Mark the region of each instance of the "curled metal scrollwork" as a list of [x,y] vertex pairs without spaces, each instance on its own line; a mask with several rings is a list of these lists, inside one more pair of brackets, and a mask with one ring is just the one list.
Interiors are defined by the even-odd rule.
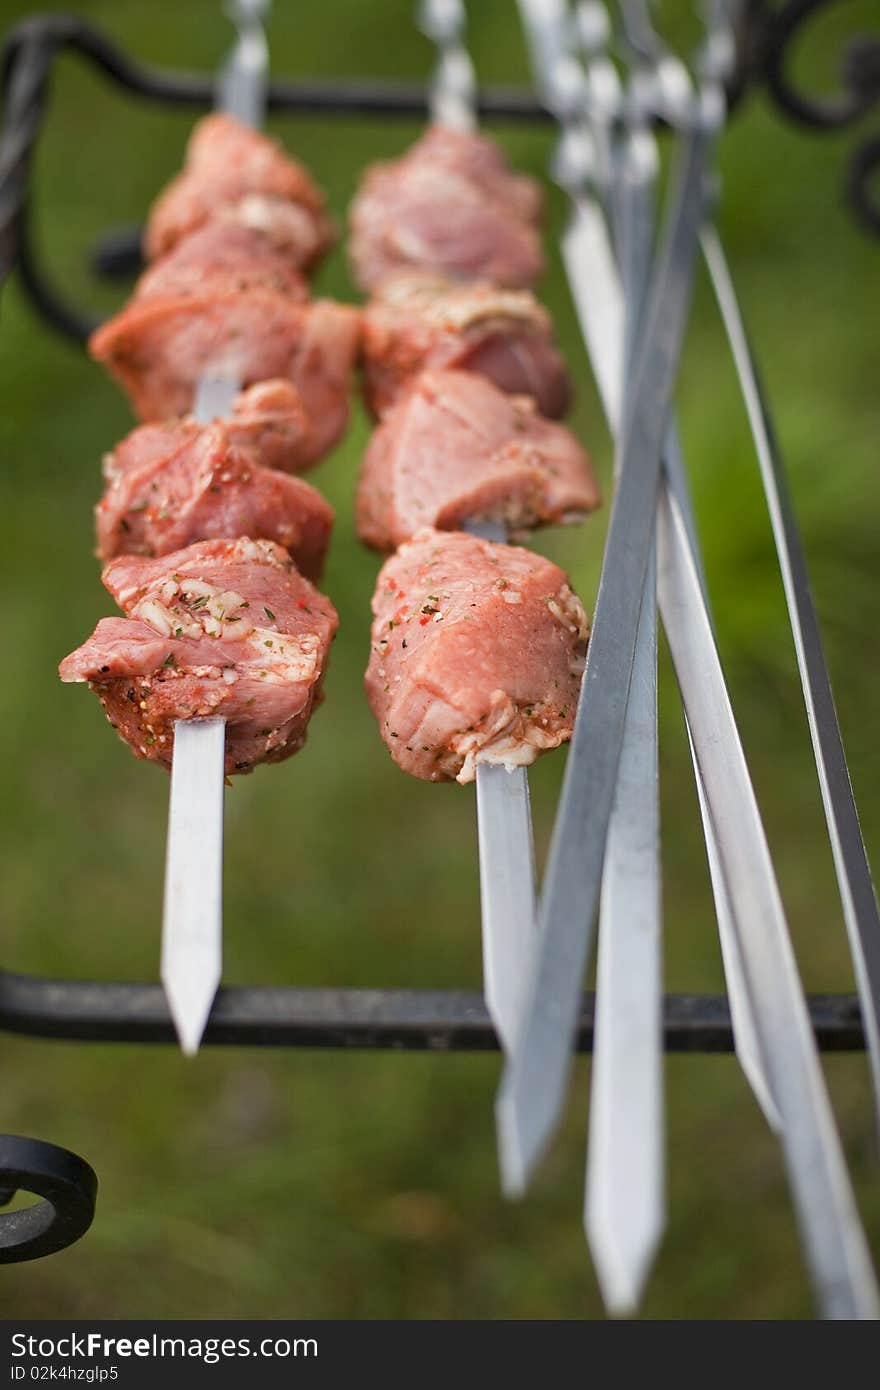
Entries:
[[[835,91],[826,95],[807,92],[790,75],[794,54],[811,21],[847,0],[789,0],[779,8],[769,12],[766,0],[760,0],[749,7],[760,34],[760,71],[779,109],[793,120],[818,132],[834,132],[856,124],[880,108],[880,24],[876,32],[853,34],[842,47],[837,68],[838,84]],[[847,197],[858,219],[875,234],[880,234],[880,195],[875,191],[880,173],[880,133],[861,141],[851,158],[847,175]]]
[[35,1194],[43,1200],[20,1210],[0,1214],[0,1264],[22,1262],[44,1257],[67,1247],[82,1237],[91,1225],[95,1212],[97,1179],[91,1167],[74,1153],[52,1144],[18,1136],[0,1135],[0,1205],[6,1206],[20,1189]]

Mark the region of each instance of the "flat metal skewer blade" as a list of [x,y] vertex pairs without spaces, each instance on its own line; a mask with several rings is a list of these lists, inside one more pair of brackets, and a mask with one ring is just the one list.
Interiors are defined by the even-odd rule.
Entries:
[[[486,1004],[505,1053],[510,1051],[514,1044],[537,933],[537,901],[534,850],[527,768],[509,768],[477,761],[476,777],[484,994]],[[507,528],[496,522],[474,521],[464,524],[467,533],[501,544],[507,540]]]
[[665,1224],[665,1178],[661,1009],[662,981],[656,690],[656,609],[652,553],[643,601],[614,807],[606,848],[601,897],[585,1211],[586,1229],[605,1305],[613,1314],[624,1315],[635,1311]]
[[718,233],[713,228],[703,231],[703,251],[732,350],[755,443],[783,581],[825,813],[868,1044],[877,1116],[880,1123],[880,915],[849,773],[803,547],[774,427],[738,304],[728,265]]
[[[647,613],[656,614],[653,592],[649,609],[643,601],[614,813],[609,826],[601,897],[585,1216],[586,1228],[604,1300],[610,1311],[621,1316],[635,1311],[665,1224],[661,1038],[658,1012],[662,977],[659,907],[652,907],[645,871],[646,848],[657,842],[656,749],[649,755],[642,729],[642,755],[653,764],[629,767],[630,725],[644,678],[643,632]],[[623,296],[605,224],[594,202],[580,197],[563,241],[563,260],[611,428],[619,429],[623,348]],[[778,1129],[779,1121],[762,1065],[742,971],[733,922],[695,756],[691,745],[727,981],[737,1058],[772,1128]],[[688,509],[689,533],[694,556],[698,551],[676,431],[671,425],[664,454],[671,485]],[[641,861],[642,908],[627,893],[636,869],[627,851],[627,835],[637,835],[648,812],[656,819],[636,845],[633,859]],[[630,809],[617,825],[622,793]],[[656,665],[649,698],[656,702]],[[659,865],[654,893],[659,897]],[[656,630],[652,655],[656,664]]]
[[[597,983],[584,1220],[604,1303],[612,1314],[629,1315],[636,1309],[665,1225],[665,1169],[661,1007],[662,985],[662,930],[658,760],[656,560],[653,545],[645,580],[614,805],[608,828],[599,913]],[[618,253],[626,295],[626,359],[631,365],[636,347],[653,242],[653,187],[656,174],[656,151],[648,144],[649,159],[642,158],[646,142],[632,129],[621,149],[616,201]],[[615,356],[624,359],[621,343]]]
[[598,898],[608,824],[614,797],[644,582],[653,531],[661,452],[690,302],[693,268],[703,210],[703,177],[713,139],[710,121],[701,120],[687,136],[675,188],[671,229],[658,271],[653,275],[646,325],[634,379],[634,408],[624,427],[619,484],[614,498],[586,666],[542,896],[539,940],[516,1051],[505,1068],[496,1108],[503,1187],[509,1196],[521,1195],[561,1116],[571,1061],[573,1037]]
[[482,926],[484,992],[486,1004],[505,1052],[512,1051],[521,1015],[524,992],[534,952],[537,930],[537,909],[533,841],[527,768],[477,763],[476,778]]
[[[593,199],[580,194],[572,200],[572,214],[561,241],[562,255],[578,319],[608,421],[615,435],[619,427],[621,408],[622,359],[624,332],[623,294],[603,215]],[[695,758],[695,771],[732,1020],[736,1056],[769,1126],[776,1131],[780,1123],[755,1037],[754,1023],[744,986],[732,914],[714,850],[712,827],[706,810]],[[699,567],[699,553],[677,433],[673,424],[668,431],[664,452],[666,475],[686,521],[695,561]]]
[[[222,903],[223,818],[225,749],[225,720],[219,719],[176,720],[171,782],[160,973],[174,1024],[185,1055],[196,1055],[222,975],[223,934]],[[268,50],[261,23],[270,6],[270,0],[232,0],[230,15],[238,29],[238,40],[220,75],[217,88],[218,106],[249,125],[259,126],[264,116]],[[207,373],[198,382],[192,409],[196,419],[204,424],[231,414],[241,383],[235,378]]]
[[741,958],[763,1058],[782,1123],[781,1138],[798,1222],[817,1299],[825,1318],[870,1320],[880,1316],[880,1297],[833,1118],[765,836],[682,519],[667,489],[662,489],[658,514],[658,598],[694,744],[722,870],[740,934]]
[[[752,1002],[746,985],[733,909],[721,869],[714,828],[707,805],[695,749],[685,714],[685,720],[702,822],[733,1032],[735,1056],[770,1129],[777,1134],[781,1127],[780,1115],[771,1093],[770,1084],[759,1046]],[[665,483],[676,503],[690,547],[691,558],[698,576],[708,618],[711,624],[711,613],[696,527],[677,429],[673,420],[668,432],[664,452]]]
[[[189,1056],[197,1053],[222,974],[222,877],[225,721],[221,719],[176,720],[175,725],[166,862],[161,964],[161,978],[183,1052]],[[204,376],[198,384],[192,413],[203,424],[230,414],[239,384],[229,379]]]
[[222,974],[222,878],[225,721],[219,720],[181,721],[175,722],[167,849],[161,965],[161,976],[173,1021],[185,1055],[197,1053]]
[[715,839],[715,832],[709,811],[692,736],[686,719],[686,724],[694,771],[719,935],[719,941],[730,1009],[735,1053],[741,1069],[770,1129],[777,1135],[781,1128],[780,1114],[771,1092],[770,1083],[762,1057],[752,1005],[745,977],[733,907],[728,894]]

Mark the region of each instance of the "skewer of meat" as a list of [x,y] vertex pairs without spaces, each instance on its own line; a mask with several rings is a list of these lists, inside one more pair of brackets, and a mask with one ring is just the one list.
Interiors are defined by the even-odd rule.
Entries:
[[[291,431],[295,450],[297,420],[290,424],[284,411],[261,410],[257,423],[246,414],[251,399],[265,388],[257,387],[240,395],[229,416],[203,423],[192,417],[137,428],[105,459],[106,490],[95,511],[99,557],[105,562],[122,553],[155,556],[182,548],[197,540],[243,536],[273,540],[288,550],[301,573],[313,580],[319,580],[334,518],[333,510],[316,488],[278,468],[289,452],[281,441]],[[267,455],[275,459],[275,466],[265,465]],[[281,396],[287,383],[277,383]]]
[[458,369],[483,375],[508,394],[532,397],[541,414],[551,419],[565,416],[572,397],[567,369],[553,341],[550,316],[530,292],[503,289],[484,280],[465,284],[445,276],[413,271],[399,274],[381,284],[365,308],[363,319],[363,353],[366,402],[374,415],[381,417],[419,373],[427,369]]
[[[123,386],[137,415],[144,421],[159,421],[189,412],[200,380],[206,375],[234,382],[236,390],[272,379],[285,379],[296,392],[303,423],[297,449],[288,466],[301,470],[317,461],[340,439],[348,420],[350,376],[359,345],[359,314],[353,307],[324,300],[310,301],[307,283],[266,233],[219,221],[200,228],[144,273],[129,304],[93,334],[89,350]],[[225,138],[231,123],[213,127],[216,139]],[[258,150],[266,137],[251,136]]]
[[464,105],[454,126],[448,112],[442,125],[438,116],[426,132],[400,159],[370,167],[351,206],[350,256],[355,281],[364,292],[374,292],[383,282],[403,270],[422,269],[466,280],[479,279],[515,289],[534,285],[544,270],[539,227],[543,198],[538,184],[528,176],[512,173],[494,142],[473,132],[471,111]]
[[[540,752],[567,740],[586,641],[587,619],[559,569],[500,543],[544,523],[578,519],[599,503],[587,455],[564,427],[538,416],[530,391],[550,415],[564,413],[570,394],[566,371],[552,340],[550,319],[528,292],[505,290],[487,280],[493,274],[519,285],[535,277],[541,262],[536,227],[541,198],[536,184],[509,171],[494,144],[473,132],[472,72],[458,39],[460,18],[447,6],[425,6],[425,25],[441,46],[433,93],[434,128],[400,161],[368,171],[352,209],[352,257],[356,279],[377,289],[363,316],[367,402],[382,418],[366,453],[358,488],[358,530],[365,543],[385,551],[401,546],[378,576],[366,690],[394,760],[416,777],[477,782],[485,998],[505,1050],[512,1048],[535,928],[535,881],[526,767]],[[493,228],[483,260],[470,254],[480,241],[461,248],[439,246],[430,231],[451,221],[442,198],[465,186],[468,224]],[[498,269],[496,250],[526,243],[534,248],[528,275]],[[378,186],[395,211],[393,243],[378,231],[381,210],[372,203]],[[430,154],[444,173],[429,189],[420,171]]]
[[[262,109],[265,46],[256,15],[249,16],[220,86],[235,106],[200,123],[191,139],[187,167],[156,202],[147,231],[145,249],[159,257],[141,278],[130,305],[94,335],[91,349],[123,383],[145,422],[105,459],[106,492],[96,511],[99,556],[108,561],[102,578],[126,616],[102,621],[89,641],[61,665],[62,680],[87,680],[99,695],[111,722],[136,753],[172,770],[161,975],[183,1050],[196,1052],[218,986],[222,961],[222,817],[224,776],[288,757],[302,746],[310,714],[319,702],[328,649],[336,627],[336,612],[307,580],[320,575],[334,512],[315,489],[292,474],[310,465],[334,443],[346,422],[348,378],[358,339],[358,314],[342,305],[311,304],[299,267],[312,261],[328,239],[321,197],[307,174],[270,141],[234,118]],[[314,233],[307,254],[293,232],[309,225]]]

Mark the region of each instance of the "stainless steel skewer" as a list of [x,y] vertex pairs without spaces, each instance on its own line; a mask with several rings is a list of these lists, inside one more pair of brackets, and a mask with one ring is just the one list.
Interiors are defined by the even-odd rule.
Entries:
[[[524,985],[533,955],[537,921],[535,864],[527,768],[490,765],[477,761],[476,782],[484,993],[487,1008],[506,1052],[513,1046],[522,1006]],[[425,0],[418,11],[421,28],[438,45],[439,57],[430,88],[431,116],[436,122],[462,131],[475,128],[475,76],[464,42],[466,20],[462,0]],[[502,525],[475,521],[464,529],[487,540],[506,542],[508,533]]]
[[[747,986],[754,1001],[761,1047],[782,1122],[781,1139],[798,1222],[817,1302],[825,1318],[852,1320],[880,1318],[880,1296],[838,1137],[764,833],[707,616],[697,626],[693,616],[701,592],[698,575],[688,549],[683,520],[668,489],[662,489],[658,514],[658,576],[661,611],[699,762],[723,872],[741,934],[741,951]],[[690,701],[688,692],[696,679],[712,685],[714,699]]]
[[784,466],[766,398],[738,304],[730,271],[717,230],[708,226],[701,237],[704,255],[732,350],[755,443],[783,581],[817,769],[869,1051],[877,1117],[880,1124],[880,915],[849,773],[804,552]]
[[[591,134],[597,165],[594,178],[585,182],[576,168],[571,188],[572,214],[562,242],[563,257],[581,327],[614,432],[619,428],[621,370],[617,344],[622,342],[622,302],[609,240],[598,202],[590,191],[590,183],[604,186],[606,198],[614,198],[608,185],[609,157],[606,140],[597,140],[602,131],[593,120]],[[736,1057],[771,1129],[778,1130],[779,1119],[759,1050],[750,1001],[745,988],[732,911],[719,867],[714,832],[705,803],[698,765],[691,745],[692,756],[732,1020]],[[610,26],[602,0],[577,5],[577,31],[586,62],[591,107],[609,86],[604,70],[599,81],[596,61],[590,61],[590,54],[603,51]],[[664,457],[667,479],[684,517],[698,571],[703,580],[698,541],[674,419],[668,431]],[[661,76],[668,108],[689,97],[691,83],[686,75],[664,65]],[[637,196],[650,202],[650,192],[641,183],[630,189],[629,200]],[[647,125],[642,130],[642,142],[655,139]],[[584,157],[574,150],[574,163]]]
[[[707,812],[715,818],[720,833],[709,839],[717,859],[714,871],[725,876],[742,944],[740,959],[773,1092],[783,1097],[783,1145],[809,1265],[820,1305],[828,1317],[875,1317],[878,1306],[876,1285],[831,1114],[763,831],[723,680],[690,537],[673,491],[661,481],[659,521],[661,545],[660,593],[661,605],[699,764],[701,792]],[[605,384],[617,380],[604,368],[596,373],[604,399],[610,403]],[[596,340],[595,327],[589,336],[591,346]]]
[[[661,1025],[659,1016],[662,976],[657,796],[656,645],[655,561],[652,554],[643,602],[614,812],[610,823],[600,906],[597,963],[597,989],[585,1203],[585,1225],[607,1308],[617,1314],[635,1311],[665,1224],[665,1171]],[[587,84],[586,106],[610,223],[616,227],[617,252],[627,299],[630,345],[638,314],[629,306],[643,294],[650,259],[654,219],[653,194],[660,158],[645,101],[659,85],[637,60],[629,80],[626,104],[628,140],[615,156],[610,124],[624,110],[616,72],[607,55],[612,26],[603,0],[586,0],[576,7],[576,38],[582,53]],[[739,1060],[773,1129],[779,1122],[760,1059],[731,915],[696,759],[691,746]],[[687,487],[676,446],[667,473],[682,510],[691,519]],[[648,883],[653,868],[658,903],[651,918],[649,898],[643,908],[628,890],[631,881]],[[599,360],[617,361],[615,347],[604,334],[593,346]],[[607,381],[605,395],[613,405],[612,422],[620,427],[620,388]],[[690,86],[679,82],[665,95],[671,103]],[[643,715],[630,734],[634,701]],[[614,845],[617,835],[631,851],[623,857]],[[696,529],[690,525],[692,550],[697,553]],[[602,272],[586,264],[586,274]],[[652,651],[642,635],[650,632]]]
[[[867,1038],[877,1117],[880,1124],[880,914],[850,778],[801,537],[776,433],[719,234],[715,226],[705,226],[701,238],[703,254],[728,337],[752,431],[776,547],[793,636],[822,797]],[[682,84],[689,85],[688,73],[652,27],[648,9],[641,3],[637,4],[642,48],[667,69],[679,73]]]
[[[643,600],[614,809],[609,826],[601,893],[585,1223],[603,1295],[610,1312],[625,1313],[635,1308],[665,1222],[664,1125],[662,1102],[662,1043],[659,1012],[662,985],[656,701],[656,613],[652,556]],[[536,78],[562,129],[555,174],[573,198],[572,218],[563,242],[563,256],[613,427],[619,428],[624,383],[622,299],[607,232],[589,186],[601,186],[617,235],[628,300],[642,296],[650,262],[654,218],[652,191],[658,164],[656,144],[640,109],[644,73],[638,67],[630,80],[626,104],[630,137],[618,153],[611,131],[625,109],[619,78],[607,55],[611,33],[607,10],[599,1],[578,7],[576,28],[570,22],[567,3],[526,0],[521,7]],[[755,1076],[757,1091],[776,1120],[750,1034],[738,1025],[746,1004],[743,985],[728,972],[737,1047],[746,1070]],[[736,948],[718,874],[712,876],[729,953]],[[711,823],[703,816],[712,862]],[[638,315],[633,314],[628,335],[632,346]],[[575,47],[583,50],[584,68],[574,58]]]
[[473,66],[465,44],[466,16],[462,0],[421,0],[418,10],[418,24],[424,34],[434,42],[438,50],[438,60],[430,85],[429,96],[431,120],[439,125],[463,131],[472,131],[476,126],[476,81]]
[[[174,1025],[184,1054],[197,1054],[222,974],[222,876],[225,725],[222,719],[175,721],[166,864],[160,974]],[[262,124],[269,55],[262,24],[271,0],[234,0],[227,10],[238,30],[237,42],[217,81],[217,106],[250,125]],[[206,423],[230,413],[241,383],[233,379],[207,375],[198,384],[193,412],[198,420]]]
[[[665,1121],[663,1105],[662,1018],[662,934],[658,757],[656,555],[652,545],[645,581],[614,806],[609,824],[599,911],[596,999],[585,1204],[585,1226],[606,1308],[617,1315],[635,1312],[665,1225]],[[616,211],[617,246],[626,310],[626,366],[632,371],[653,247],[652,189],[658,172],[657,148],[643,126],[632,81],[627,92],[627,132],[617,147],[599,112],[624,109],[615,68],[594,49],[597,58],[585,69],[590,86],[603,101],[592,127],[606,196]],[[617,394],[625,402],[629,392],[625,370]]]
[[662,254],[652,274],[643,334],[632,378],[632,401],[618,443],[619,484],[615,492],[577,720],[570,749],[541,902],[541,931],[517,1048],[506,1066],[497,1105],[502,1177],[508,1194],[520,1195],[560,1119],[571,1062],[571,1046],[596,909],[609,820],[615,794],[644,582],[651,546],[661,452],[688,312],[694,263],[703,208],[703,181],[715,136],[723,117],[723,101],[716,83],[704,87],[682,147],[673,190],[672,211]]
[[[484,998],[506,1053],[514,1047],[529,969],[534,955],[537,927],[537,903],[534,849],[527,768],[476,762],[476,787],[481,903]],[[463,529],[488,541],[507,542],[506,528],[496,523],[470,522]]]

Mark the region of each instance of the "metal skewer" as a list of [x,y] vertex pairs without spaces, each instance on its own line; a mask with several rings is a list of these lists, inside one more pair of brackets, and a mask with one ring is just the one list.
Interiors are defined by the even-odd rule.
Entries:
[[[635,1312],[665,1225],[665,1165],[661,1004],[662,996],[662,926],[658,780],[656,554],[652,545],[647,568],[614,805],[608,829],[599,912],[596,1004],[585,1205],[585,1226],[606,1308],[617,1315]],[[633,82],[629,85],[627,130],[617,149],[612,145],[610,120],[624,108],[614,65],[601,55],[611,33],[608,25],[603,36],[596,34],[595,60],[586,70],[591,93],[595,92],[593,135],[608,199],[616,205],[618,257],[626,306],[625,368],[617,394],[624,403],[628,395],[627,373],[632,371],[653,247],[653,212],[650,193],[659,168],[656,146],[644,130]]]
[[[656,608],[652,553],[644,592],[614,808],[609,826],[601,893],[585,1223],[606,1306],[618,1315],[635,1309],[665,1223],[665,1179],[661,1005],[662,978],[656,699]],[[572,217],[563,242],[563,257],[613,429],[619,428],[624,390],[624,304],[607,231],[591,186],[601,185],[619,244],[619,256],[631,312],[627,314],[630,367],[651,255],[654,217],[651,192],[659,163],[655,140],[641,108],[642,71],[636,70],[627,95],[628,139],[617,152],[611,131],[625,109],[619,79],[607,56],[611,25],[602,3],[580,6],[578,17],[586,70],[573,59],[574,34],[566,4],[530,3],[520,4],[537,80],[562,129],[554,173],[572,199]],[[744,987],[731,969],[728,984],[739,1056],[773,1122],[778,1124],[752,1033],[740,1019],[749,1012]],[[737,948],[720,876],[712,875],[727,956]],[[711,822],[703,816],[711,863],[715,862]]]
[[[534,954],[537,926],[537,901],[534,850],[527,768],[476,762],[476,786],[481,905],[484,992],[486,1006],[498,1032],[504,1051],[510,1053],[515,1041],[528,974]],[[469,522],[463,529],[476,536],[501,543],[508,541],[507,529],[499,523]]]
[[802,543],[782,457],[718,231],[708,226],[702,236],[703,252],[733,354],[754,438],[782,575],[826,819],[855,973],[871,1066],[877,1116],[880,1122],[880,915],[850,779]]
[[[597,166],[591,178],[589,164],[582,164],[584,153],[574,149],[568,184],[573,211],[562,241],[563,258],[584,338],[613,433],[620,429],[622,372],[619,363],[623,332],[623,303],[607,231],[597,199],[590,190],[590,184],[603,183],[607,200],[614,197],[608,185],[610,167],[606,133],[593,119],[590,148]],[[738,1062],[771,1129],[779,1129],[779,1120],[758,1046],[752,1010],[744,982],[732,911],[719,865],[712,824],[706,807],[698,763],[691,743],[693,762]],[[602,0],[578,5],[578,30],[587,65],[590,105],[594,110],[601,92],[609,90],[608,63],[603,63],[600,81],[591,54],[603,52],[610,27]],[[688,533],[694,558],[705,591],[700,551],[675,421],[670,422],[664,453],[666,479],[678,502]],[[690,92],[690,79],[664,64],[661,81],[668,107]],[[645,206],[633,215],[639,223],[653,221],[650,190],[644,179],[631,180],[627,198],[631,204],[637,197]],[[650,125],[643,123],[639,138],[647,160],[652,161],[645,142],[655,140]],[[571,126],[576,140],[584,138],[576,113]]]
[[[223,719],[175,720],[166,862],[160,975],[182,1051],[188,1056],[197,1054],[222,975],[222,878],[225,725]],[[264,120],[268,51],[261,23],[271,0],[234,0],[227,11],[238,29],[238,40],[217,81],[217,107],[256,127]],[[241,383],[234,379],[207,375],[198,384],[192,413],[203,424],[230,414]]]
[[619,481],[614,498],[579,707],[554,830],[541,905],[541,931],[516,1050],[506,1066],[497,1105],[502,1177],[509,1195],[521,1195],[560,1118],[571,1061],[571,1046],[599,891],[607,831],[615,793],[645,576],[651,547],[661,453],[689,307],[693,269],[703,208],[703,180],[715,135],[723,119],[723,100],[719,84],[707,81],[695,106],[693,123],[682,140],[666,240],[652,275],[644,330],[632,378],[632,403],[618,441]]
[[[687,546],[683,520],[668,489],[662,490],[658,515],[658,573],[661,610],[700,765],[725,881],[735,909],[747,985],[754,1001],[761,1048],[782,1122],[781,1140],[800,1231],[817,1302],[826,1319],[873,1319],[880,1317],[880,1296],[841,1149],[754,794],[707,616],[699,628],[692,619],[701,584]],[[714,686],[714,700],[690,702],[686,693],[696,676]]]
[[[782,1100],[784,1149],[809,1263],[820,1305],[828,1317],[874,1317],[878,1307],[876,1286],[830,1110],[764,835],[721,672],[689,533],[671,488],[661,485],[659,517],[661,546],[660,593],[662,610],[698,759],[704,809],[716,818],[719,834],[708,840],[716,857],[715,872],[725,877],[742,944],[740,963],[772,1089]],[[610,398],[604,387],[617,379],[604,368],[596,373],[607,409]],[[590,317],[590,300],[579,306]],[[596,342],[595,323],[588,339]],[[753,878],[751,865],[762,865]]]
[[[706,225],[701,234],[702,249],[733,356],[755,445],[783,582],[827,824],[866,1033],[877,1116],[880,1123],[880,914],[847,764],[804,551],[777,436],[718,230],[714,225]],[[650,14],[643,3],[636,4],[641,49],[668,70],[677,70],[681,82],[689,86],[688,73],[651,26]],[[673,452],[668,449],[666,463],[672,487],[681,470]],[[687,523],[689,514],[680,490],[675,489]]]
[[[606,1307],[617,1315],[635,1311],[665,1224],[665,1174],[661,1016],[662,975],[657,796],[656,643],[655,559],[652,555],[644,594],[614,813],[610,822],[600,905],[597,963],[597,992],[584,1221]],[[612,28],[602,0],[587,0],[577,7],[577,39],[583,54],[588,96],[586,107],[610,220],[615,230],[626,298],[630,357],[639,317],[635,302],[643,295],[650,260],[654,220],[653,191],[659,168],[659,156],[645,97],[657,86],[638,60],[629,82],[626,106],[627,139],[616,154],[611,139],[612,122],[624,110],[616,70],[606,56]],[[738,1057],[772,1128],[780,1125],[759,1054],[734,928],[696,758],[691,744]],[[691,522],[687,486],[675,444],[667,443],[670,485]],[[613,425],[618,429],[621,412],[620,389],[608,381],[605,389]],[[612,366],[620,353],[604,334],[592,350]],[[653,885],[655,899],[633,897],[631,884]],[[689,526],[692,550],[698,552],[694,526]],[[672,82],[671,102],[683,86]],[[565,257],[571,270],[576,256]],[[619,838],[628,854],[616,849]]]
[[[477,761],[476,782],[484,998],[505,1053],[513,1047],[521,1011],[525,982],[533,955],[537,921],[536,880],[527,768],[509,768]],[[467,132],[475,128],[476,80],[464,42],[465,14],[461,0],[425,0],[418,13],[421,29],[439,46],[439,57],[430,88],[431,118],[440,124]],[[501,543],[509,538],[502,524],[474,521],[464,527],[470,534]]]

